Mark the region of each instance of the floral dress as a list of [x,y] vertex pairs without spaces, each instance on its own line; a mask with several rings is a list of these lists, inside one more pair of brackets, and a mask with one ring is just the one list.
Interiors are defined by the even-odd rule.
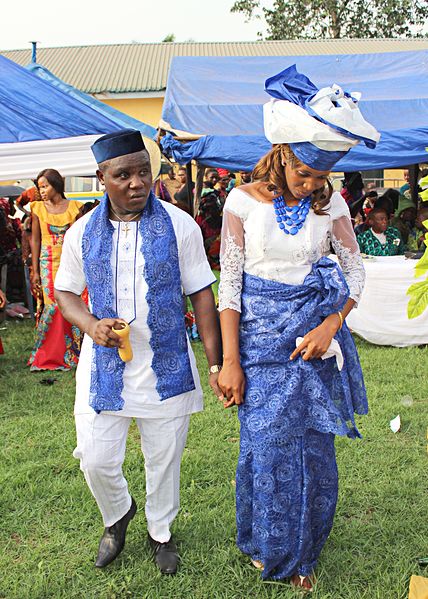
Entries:
[[54,298],[54,282],[60,261],[64,236],[67,231],[77,218],[82,204],[72,199],[68,204],[66,211],[60,214],[52,214],[47,211],[44,202],[31,202],[31,211],[39,218],[41,234],[40,261],[40,273],[43,296],[44,307],[37,326],[35,345],[28,361],[32,370],[68,370],[77,364],[80,348],[80,332],[78,328],[68,323],[61,314]]
[[[263,578],[281,579],[296,574],[311,575],[332,526],[337,500],[338,478],[334,446],[334,435],[360,436],[354,421],[354,413],[367,413],[367,401],[362,373],[354,343],[345,323],[335,336],[337,356],[306,361],[299,357],[290,362],[289,357],[301,337],[321,323],[327,315],[341,310],[349,297],[358,302],[363,288],[365,273],[346,203],[339,193],[333,194],[324,215],[317,215],[311,209],[297,236],[285,235],[278,225],[272,203],[261,202],[237,188],[227,198],[223,214],[219,310],[231,309],[240,312],[240,358],[246,381],[244,401],[238,411],[241,426],[240,449],[236,478],[238,547],[253,559],[264,563]],[[334,250],[340,265],[328,257]]]

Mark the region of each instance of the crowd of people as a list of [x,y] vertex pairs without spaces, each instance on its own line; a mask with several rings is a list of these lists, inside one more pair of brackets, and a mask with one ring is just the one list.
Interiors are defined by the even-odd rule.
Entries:
[[[380,196],[374,188],[365,189],[361,174],[357,172],[345,174],[341,193],[348,205],[354,224],[354,228],[360,249],[363,254],[373,256],[389,256],[402,255],[406,252],[419,252],[425,249],[424,241],[427,231],[423,223],[428,217],[428,203],[422,201],[416,206],[412,197],[412,189],[409,184],[409,171],[405,168],[404,175],[406,182],[399,190],[393,189],[386,189]],[[420,177],[426,175],[425,170],[420,170]],[[418,186],[418,192],[423,190]]]
[[[64,179],[53,169],[43,170],[36,178],[29,211],[32,290],[38,302],[37,338],[28,363],[32,370],[69,369],[77,364],[75,415],[77,445],[74,452],[105,524],[94,566],[104,569],[124,549],[127,527],[138,509],[122,471],[130,422],[136,418],[145,459],[148,542],[160,572],[174,575],[180,558],[170,530],[179,509],[180,466],[191,414],[202,410],[202,389],[184,318],[183,293],[190,299],[209,366],[209,384],[225,407],[238,406],[241,440],[236,479],[237,544],[265,579],[289,579],[294,588],[313,590],[317,561],[333,524],[338,493],[338,476],[334,444],[335,436],[360,437],[353,414],[367,414],[367,397],[357,352],[345,319],[361,296],[365,277],[361,254],[395,255],[420,246],[427,206],[415,207],[407,195],[412,189],[388,190],[378,197],[375,190],[365,190],[360,173],[346,173],[342,193],[334,192],[328,176],[339,159],[360,140],[374,148],[380,135],[360,114],[357,100],[334,88],[317,103],[318,90],[292,67],[277,76],[284,97],[278,98],[278,86],[269,78],[265,89],[275,98],[265,106],[264,126],[272,148],[249,173],[234,174],[219,168],[206,168],[195,219],[188,214],[195,187],[186,169],[168,170],[165,178],[156,180],[161,167],[159,147],[137,131],[125,130],[100,137],[92,146],[105,196],[94,211],[64,197]],[[22,243],[22,228],[10,221],[6,203],[0,206],[0,225],[16,237],[11,250]],[[221,270],[218,308],[211,287],[216,279],[212,270]],[[305,89],[312,85],[311,110],[306,111]],[[334,251],[340,266],[327,257]],[[327,123],[333,113],[334,128]]]

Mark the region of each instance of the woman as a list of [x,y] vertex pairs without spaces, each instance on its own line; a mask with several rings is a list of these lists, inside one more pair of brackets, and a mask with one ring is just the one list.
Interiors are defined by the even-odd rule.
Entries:
[[[357,119],[359,126],[355,134],[373,147],[380,136],[362,117],[354,102],[336,88],[319,91],[310,81],[291,67],[266,83],[268,92],[278,99],[265,106],[265,134],[274,147],[255,167],[252,182],[232,191],[224,206],[222,239],[222,261],[219,304],[223,341],[224,360],[219,379],[226,407],[238,404],[241,429],[240,453],[236,479],[238,546],[262,571],[263,578],[290,578],[293,585],[308,590],[314,585],[313,574],[318,557],[332,526],[337,497],[337,471],[334,449],[334,435],[360,436],[354,421],[354,413],[367,413],[365,389],[356,350],[344,320],[360,296],[364,280],[364,271],[347,206],[340,194],[333,193],[328,177],[331,168],[356,141],[352,130],[345,134]],[[327,257],[332,245],[344,272]],[[308,97],[295,93],[299,86],[309,89]],[[327,114],[317,101],[320,96],[327,102]],[[333,109],[340,104],[345,114],[336,116]],[[308,103],[312,112],[320,115],[318,120],[305,111]],[[292,80],[293,93],[288,93],[287,83]]]
[[389,221],[387,211],[381,207],[374,207],[368,215],[367,221],[368,229],[360,234],[357,235],[357,239],[361,252],[367,255],[378,256],[392,256],[404,254],[404,246],[399,229],[388,225]]
[[79,216],[79,211],[82,206],[81,202],[66,199],[64,193],[64,180],[55,169],[46,169],[39,174],[36,180],[42,201],[31,202],[32,222],[32,271],[31,280],[33,289],[36,294],[43,297],[43,310],[37,325],[36,342],[28,362],[32,370],[68,370],[77,364],[80,346],[80,331],[64,320],[54,299],[54,281],[59,264],[64,236],[66,232]]

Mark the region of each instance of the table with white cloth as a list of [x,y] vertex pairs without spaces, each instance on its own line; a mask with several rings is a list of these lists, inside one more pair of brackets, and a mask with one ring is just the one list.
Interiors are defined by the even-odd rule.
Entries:
[[392,256],[390,257],[376,257],[364,260],[366,275],[366,281],[363,293],[358,307],[353,309],[347,318],[347,323],[351,330],[369,342],[374,344],[401,347],[424,344],[428,343],[428,310],[419,316],[410,320],[407,315],[407,307],[410,297],[406,295],[408,288],[414,283],[424,279],[426,275],[419,279],[414,278],[414,271],[417,260],[407,259],[403,256]]

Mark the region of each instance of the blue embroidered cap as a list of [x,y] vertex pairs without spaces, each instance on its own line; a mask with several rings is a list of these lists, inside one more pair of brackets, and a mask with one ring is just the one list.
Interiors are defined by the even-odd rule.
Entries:
[[363,118],[358,105],[361,94],[357,92],[347,93],[335,84],[330,87],[319,89],[304,75],[298,72],[294,64],[280,73],[266,80],[265,89],[274,99],[264,105],[264,124],[266,136],[272,144],[288,143],[294,153],[301,162],[318,170],[331,170],[335,163],[347,153],[351,147],[362,141],[370,148],[374,148],[381,137],[378,131]]
[[117,157],[141,151],[146,149],[141,133],[137,130],[129,129],[124,129],[105,135],[97,139],[91,147],[93,153],[98,164]]

